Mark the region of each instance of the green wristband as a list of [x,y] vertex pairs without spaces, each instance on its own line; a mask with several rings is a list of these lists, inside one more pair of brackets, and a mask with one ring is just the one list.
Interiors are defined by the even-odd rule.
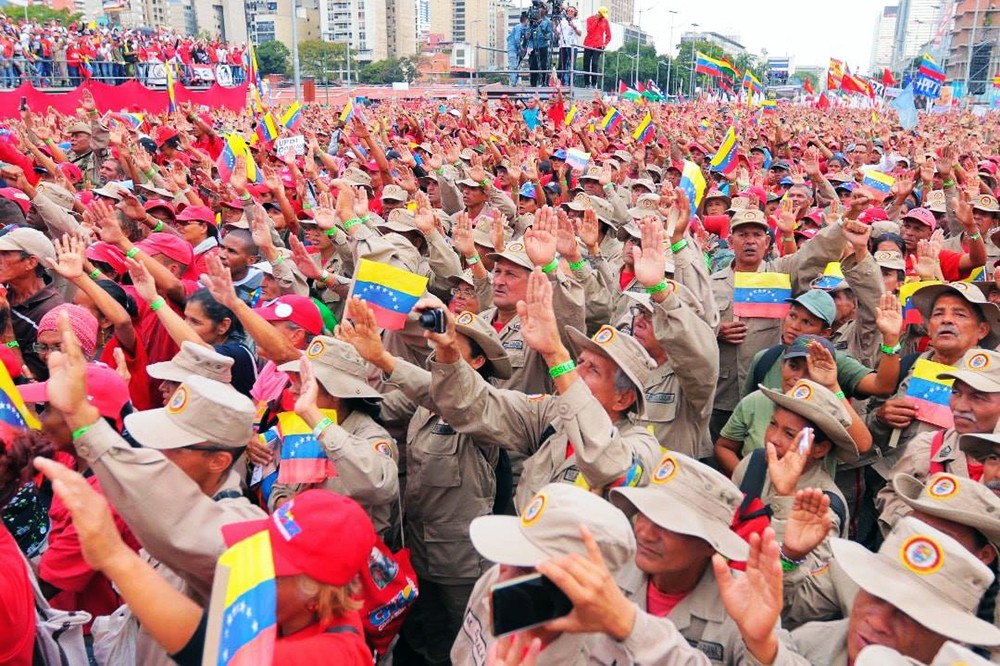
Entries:
[[975,234],[968,235],[968,239],[973,241],[978,240],[980,240],[982,237],[981,233],[977,231]]
[[672,244],[670,248],[671,252],[675,254],[686,247],[687,247],[688,243],[688,239],[682,239],[676,243]]
[[942,182],[942,184],[944,188],[954,187],[955,185],[955,181],[953,180],[947,180]]
[[164,306],[166,303],[165,299],[161,296],[153,300],[149,305],[151,311],[155,312]]
[[71,438],[74,443],[87,432],[94,424],[90,424],[77,429],[72,432]]
[[324,284],[328,284],[330,277],[330,272],[324,268],[319,277],[319,281]]
[[160,232],[164,229],[164,225],[163,221],[158,221],[156,225],[152,228],[152,232]]
[[782,559],[780,561],[783,572],[788,572],[795,571],[799,565],[789,561]]
[[655,294],[663,291],[668,288],[668,284],[665,279],[658,284],[651,287],[645,287],[645,291],[649,294]]
[[126,252],[126,257],[131,259],[135,257],[138,253],[140,248],[134,247],[132,248]]
[[337,227],[333,227],[333,228],[326,230],[325,233],[328,237],[332,238],[337,234],[339,230]]
[[100,269],[94,269],[89,275],[89,277],[93,280],[97,280],[101,277],[102,273],[101,273]]
[[883,344],[880,345],[880,349],[883,354],[890,355],[895,355],[899,353],[902,349],[902,343],[898,343],[894,346],[890,346]]
[[371,217],[371,213],[367,213],[364,215],[360,217],[362,218],[360,218],[362,222],[367,223],[370,221]]
[[18,341],[17,340],[13,340],[5,343],[5,347],[13,349],[21,347],[20,346]]
[[576,366],[574,361],[570,360],[552,367],[549,370],[550,377],[554,379],[569,373],[575,370]]
[[480,185],[485,189],[489,189],[492,184],[490,180],[487,178],[480,182]]
[[550,263],[542,267],[542,271],[546,274],[550,274],[555,271],[558,267],[558,259],[554,258]]
[[834,395],[839,399],[842,400],[846,399],[846,396],[843,390],[839,390],[841,391],[837,391]]
[[581,259],[581,260],[569,264],[570,269],[575,272],[580,270],[587,264],[586,259]]
[[356,217],[350,219],[346,221],[343,225],[344,230],[346,231],[359,224],[363,224],[363,219]]
[[466,263],[470,266],[480,263],[481,259],[479,255],[477,254],[473,256],[466,258]]
[[319,438],[322,432],[328,427],[333,424],[333,420],[329,417],[325,417],[320,421],[319,421],[312,431],[313,437]]

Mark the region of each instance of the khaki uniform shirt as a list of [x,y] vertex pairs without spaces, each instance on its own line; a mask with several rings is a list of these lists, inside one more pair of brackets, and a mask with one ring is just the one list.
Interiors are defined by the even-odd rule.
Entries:
[[71,151],[67,155],[68,159],[80,169],[85,183],[89,181],[95,188],[106,184],[100,174],[101,165],[108,155],[109,132],[100,123],[98,116],[90,113],[89,119],[91,130],[90,146],[91,150],[79,155]]
[[430,397],[431,374],[426,370],[397,359],[394,371],[386,380],[386,384],[400,388],[385,395],[382,406],[382,418],[387,422],[404,420],[409,422],[406,437],[406,481],[404,503],[406,543],[411,552],[411,561],[420,578],[444,584],[472,583],[488,569],[489,565],[473,547],[469,537],[469,525],[474,518],[492,513],[496,489],[495,468],[498,458],[498,448],[481,444],[468,435],[459,433],[435,413],[436,407]]
[[666,350],[671,360],[652,371],[645,387],[646,410],[638,422],[649,427],[662,448],[676,451],[695,458],[705,458],[713,455],[713,446],[708,433],[708,426],[718,373],[718,345],[712,329],[676,293],[671,293],[662,303],[654,304],[653,325],[657,338]]
[[847,666],[848,662],[847,641],[849,625],[849,618],[836,621],[826,622],[812,622],[792,631],[792,637],[798,651],[814,666]]
[[[513,389],[527,393],[549,393],[553,384],[548,372],[548,367],[538,353],[528,347],[521,334],[521,318],[515,315],[499,333],[500,340],[506,350],[513,369],[511,378],[497,381],[498,386]],[[585,290],[581,284],[558,271],[550,275],[550,281],[554,281],[552,303],[556,318],[559,324],[564,344],[569,345],[568,340],[565,336],[565,326],[572,326],[582,331],[586,328]],[[496,319],[497,309],[493,307],[483,311],[481,315],[484,320],[491,323]]]
[[167,566],[186,582],[188,595],[204,605],[210,597],[217,559],[226,548],[221,531],[224,525],[266,517],[266,512],[252,504],[239,493],[238,475],[231,471],[223,485],[223,489],[235,491],[214,497],[207,496],[195,482],[157,450],[146,448],[133,448],[101,418],[78,438],[74,445],[77,452],[92,468],[100,481],[103,493],[124,519],[145,550],[153,557]]
[[[536,492],[550,482],[572,483],[590,489],[602,489],[629,473],[637,474],[634,485],[647,485],[649,473],[661,456],[658,443],[644,428],[623,420],[614,424],[582,380],[574,382],[568,391],[559,395],[529,396],[520,392],[495,388],[483,379],[464,361],[448,364],[432,361],[429,366],[432,373],[431,395],[442,418],[453,428],[475,438],[479,443],[495,445],[530,456],[525,463],[515,495],[515,508],[522,509]],[[567,446],[571,442],[574,453],[567,456]]]
[[[741,387],[746,380],[752,360],[758,352],[780,342],[782,319],[747,318],[741,320],[748,326],[747,337],[741,345],[734,345],[720,340],[720,370],[714,408],[731,412],[739,401]],[[787,273],[791,275],[793,296],[808,290],[810,281],[822,272],[828,262],[839,259],[845,243],[840,224],[834,224],[824,229],[795,253],[772,261],[763,261],[757,271]],[[711,280],[720,322],[730,322],[734,320],[733,312],[735,264],[711,275]]]
[[[354,410],[339,425],[335,424],[324,429],[318,439],[329,459],[336,465],[337,475],[328,479],[318,486],[352,498],[362,506],[372,519],[376,530],[384,539],[390,529],[393,509],[397,502],[399,493],[397,460],[398,452],[395,443],[386,430],[365,413]],[[306,484],[275,484],[267,501],[272,511],[283,501],[309,488]],[[280,458],[280,449],[274,454]]]
[[876,314],[880,298],[885,291],[880,269],[871,255],[867,255],[859,264],[856,259],[856,255],[852,253],[840,263],[845,278],[857,300],[856,317],[831,335],[830,340],[837,349],[846,353],[868,367],[876,367],[882,336],[876,325]]
[[790,631],[810,622],[832,620],[848,617],[859,588],[857,584],[846,574],[835,558],[823,563],[818,563],[811,567],[803,565],[789,571],[785,571],[783,579],[784,603],[782,614],[782,622]]
[[[983,240],[986,247],[987,259],[985,266],[986,270],[983,277],[976,278],[980,281],[992,279],[994,262],[1000,257],[1000,248],[994,245],[989,234],[983,234]],[[966,244],[966,234],[960,223],[956,223],[961,232],[948,238],[944,241],[943,248],[950,251],[962,253],[967,253]],[[950,203],[948,206],[950,213]]]

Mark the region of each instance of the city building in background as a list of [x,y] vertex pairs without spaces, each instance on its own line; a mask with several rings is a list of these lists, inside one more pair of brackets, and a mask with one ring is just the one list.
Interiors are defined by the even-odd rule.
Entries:
[[884,6],[880,11],[876,20],[872,43],[872,49],[870,59],[871,72],[878,72],[893,66],[893,52],[898,11],[898,6],[894,5]]
[[994,75],[1000,73],[1000,3],[996,0],[962,0],[956,4],[949,48],[945,65],[948,80],[957,84],[956,97],[965,94],[965,81],[968,76],[968,93],[979,96],[989,92]]
[[706,31],[687,31],[681,34],[680,44],[695,42],[705,42],[714,44],[720,47],[726,52],[735,56],[746,53],[747,49],[739,41],[739,35],[724,35],[716,32]]
[[[287,45],[292,43],[292,0],[248,0],[245,5],[247,24],[251,29],[250,40],[257,44],[273,40],[280,41]],[[320,39],[319,22],[319,10],[315,5],[311,7],[303,6],[299,0],[297,36],[300,41]]]
[[944,0],[899,0],[893,45],[892,68],[898,71],[906,71],[910,66],[913,59],[927,51],[927,46],[936,40],[943,17],[949,16],[948,7],[951,3]]

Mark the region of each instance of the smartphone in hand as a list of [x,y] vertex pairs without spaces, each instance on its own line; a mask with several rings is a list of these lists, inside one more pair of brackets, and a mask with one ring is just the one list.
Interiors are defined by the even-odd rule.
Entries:
[[492,586],[490,590],[492,630],[493,635],[498,638],[514,632],[538,626],[568,614],[572,611],[572,603],[562,590],[546,577],[537,573],[520,577]]

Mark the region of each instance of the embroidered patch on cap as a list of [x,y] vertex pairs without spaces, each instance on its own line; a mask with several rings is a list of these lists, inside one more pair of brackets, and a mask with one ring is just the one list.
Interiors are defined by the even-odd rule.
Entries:
[[969,358],[967,362],[967,367],[974,370],[981,371],[986,370],[990,364],[990,359],[988,355],[984,353],[977,353]]
[[284,319],[290,317],[293,311],[292,306],[287,303],[280,303],[275,306],[274,312],[275,316]]
[[932,498],[940,500],[950,498],[958,492],[960,485],[958,479],[952,476],[939,476],[927,489],[927,494]]
[[505,252],[525,253],[525,247],[523,243],[519,242],[509,243],[504,249],[504,253]]
[[539,519],[543,512],[547,503],[547,495],[544,493],[539,493],[534,498],[521,516],[521,524],[526,527],[532,525]]
[[188,388],[182,385],[176,389],[174,393],[171,397],[167,405],[167,411],[172,414],[176,414],[182,412],[188,404],[189,400],[189,395]]
[[473,313],[469,312],[463,312],[456,318],[456,324],[461,325],[468,325],[472,323],[474,319]]
[[325,351],[325,345],[323,341],[316,339],[309,346],[306,351],[306,356],[309,358],[316,358],[322,355]]
[[675,459],[671,456],[665,456],[654,470],[650,481],[655,484],[661,484],[669,482],[676,474],[678,470],[678,465]]
[[811,387],[805,384],[799,384],[792,388],[791,395],[794,398],[805,401],[811,399],[813,391]]
[[908,538],[903,544],[900,551],[901,561],[906,568],[919,575],[927,575],[937,572],[943,565],[944,556],[941,547],[930,537],[919,535]]
[[615,339],[617,334],[614,328],[609,326],[604,326],[592,337],[593,341],[599,344],[608,344]]

